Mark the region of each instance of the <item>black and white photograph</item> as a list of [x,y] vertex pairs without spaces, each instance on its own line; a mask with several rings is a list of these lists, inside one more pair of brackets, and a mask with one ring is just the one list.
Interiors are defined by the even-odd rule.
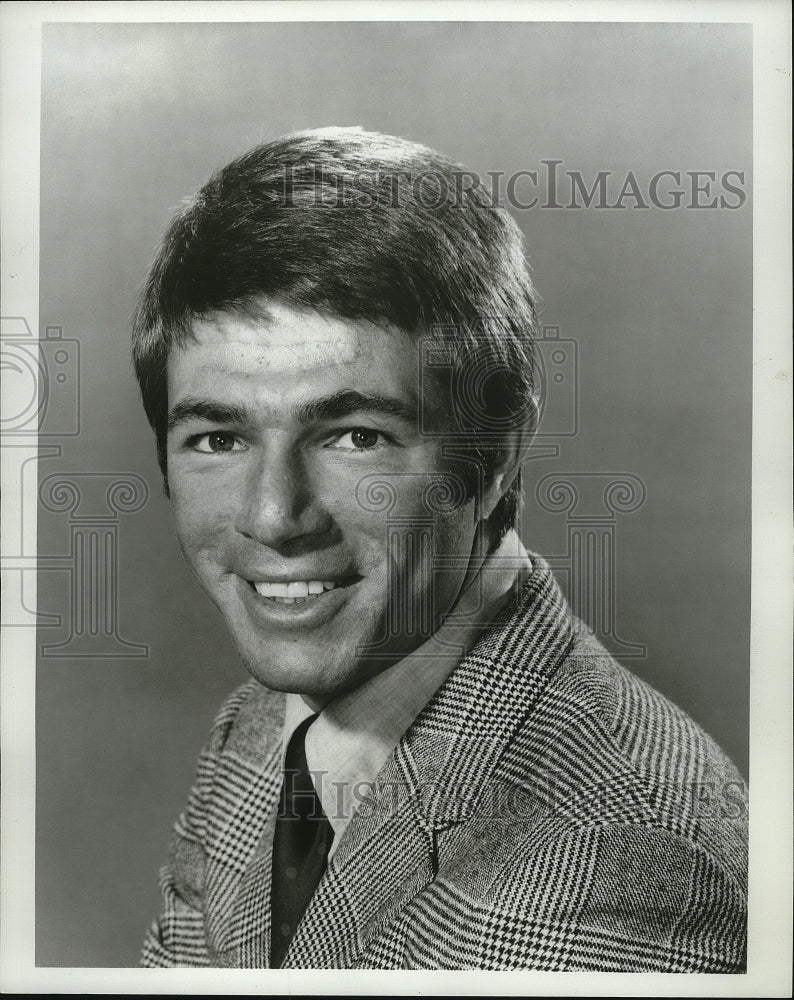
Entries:
[[4,4],[3,17],[2,451],[3,467],[3,989],[12,992],[286,993],[787,996],[791,987],[791,323],[790,10],[781,3],[614,3]]

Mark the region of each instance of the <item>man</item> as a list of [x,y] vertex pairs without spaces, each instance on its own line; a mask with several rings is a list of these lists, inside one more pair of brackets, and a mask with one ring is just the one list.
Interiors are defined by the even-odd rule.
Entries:
[[[305,131],[256,148],[218,172],[172,222],[157,253],[135,318],[134,360],[183,551],[200,585],[220,609],[252,679],[232,694],[216,718],[161,878],[163,911],[145,939],[144,966],[564,969],[739,972],[744,966],[745,830],[739,776],[714,743],[683,713],[620,667],[572,617],[544,559],[525,551],[516,533],[521,463],[538,408],[533,380],[534,296],[517,227],[472,175],[426,147],[356,129]],[[697,796],[704,787],[722,795],[707,811]]]

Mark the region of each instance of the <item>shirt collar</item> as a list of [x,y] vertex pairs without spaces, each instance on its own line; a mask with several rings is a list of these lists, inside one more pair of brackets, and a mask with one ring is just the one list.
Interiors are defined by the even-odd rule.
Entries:
[[[515,530],[508,533],[496,551],[487,557],[432,638],[395,664],[326,705],[306,734],[306,760],[324,811],[334,832],[332,854],[353,814],[400,739],[450,673],[509,599],[531,568],[531,561]],[[283,748],[302,721],[314,712],[298,694],[288,694],[286,701]]]

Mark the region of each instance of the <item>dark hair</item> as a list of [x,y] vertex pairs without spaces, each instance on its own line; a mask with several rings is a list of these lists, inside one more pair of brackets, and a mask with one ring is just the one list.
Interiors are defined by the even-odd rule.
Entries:
[[[268,297],[352,319],[388,322],[418,336],[438,337],[455,348],[451,388],[456,428],[486,478],[500,437],[536,412],[533,344],[536,328],[534,296],[519,229],[473,173],[431,149],[403,139],[352,128],[305,130],[255,147],[219,170],[173,218],[157,250],[133,320],[133,359],[147,417],[156,434],[159,461],[166,485],[167,363],[171,348],[189,341],[191,321],[217,311],[250,311]],[[519,476],[491,516],[491,538],[494,545],[515,522],[521,493]]]

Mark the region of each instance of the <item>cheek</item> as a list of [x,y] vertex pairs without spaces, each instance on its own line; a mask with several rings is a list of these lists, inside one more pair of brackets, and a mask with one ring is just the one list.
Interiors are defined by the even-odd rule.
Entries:
[[[446,562],[447,566],[435,573],[435,586],[443,590],[458,589],[466,573],[474,542],[474,505],[473,501],[464,507],[449,514],[437,517],[434,525],[433,558],[435,563]],[[454,557],[454,565],[448,565],[449,560]]]
[[213,492],[185,488],[183,483],[172,486],[170,495],[173,521],[177,538],[186,558],[192,562],[203,553],[214,550],[218,546],[221,537],[229,524],[231,512],[223,509],[223,504]]
[[382,527],[383,553],[385,560],[399,576],[410,581],[407,585],[416,595],[426,590],[431,584],[440,596],[457,591],[466,573],[474,542],[474,501],[451,512],[429,516],[424,511],[390,518],[392,522]]
[[475,502],[472,500],[453,511],[436,516],[434,525],[435,551],[447,555],[470,555],[475,531]]
[[433,475],[409,473],[405,475],[383,475],[364,491],[359,491],[357,503],[348,504],[344,512],[335,512],[348,531],[360,536],[366,536],[383,548],[395,543],[396,538],[421,537],[430,540],[432,553],[439,555],[468,556],[471,552],[475,532],[476,508],[474,499],[467,500],[443,485],[436,490]]

